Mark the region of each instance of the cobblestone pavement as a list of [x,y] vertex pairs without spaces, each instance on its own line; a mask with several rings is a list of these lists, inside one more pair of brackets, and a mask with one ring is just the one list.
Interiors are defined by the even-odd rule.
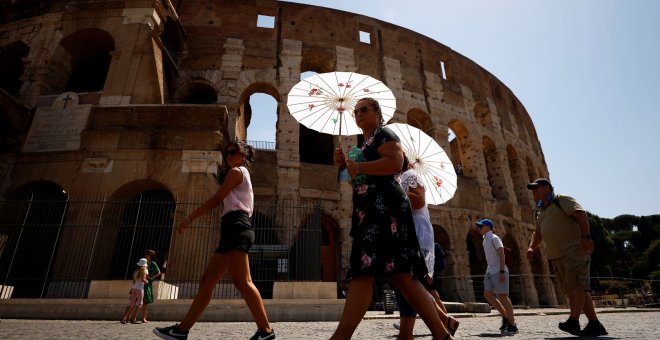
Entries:
[[[145,324],[121,324],[117,321],[82,321],[5,319],[0,321],[0,333],[2,339],[148,339],[159,339],[151,332],[154,326],[169,326],[173,322],[153,322]],[[600,312],[599,317],[610,334],[598,339],[660,339],[660,310],[642,311],[630,308],[612,312]],[[539,311],[535,312],[527,311],[516,317],[520,333],[506,338],[517,339],[556,339],[577,338],[558,330],[557,323],[566,319],[568,314]],[[203,322],[195,325],[190,335],[190,339],[221,339],[225,340],[248,339],[256,329],[254,323],[240,322]],[[336,328],[338,322],[280,322],[272,323],[277,335],[277,339],[328,339]],[[500,318],[492,314],[479,315],[460,314],[456,315],[461,323],[456,336],[459,339],[500,338],[498,330]],[[354,334],[354,339],[395,339],[397,332],[391,325],[399,320],[392,316],[383,317],[382,312],[369,312]],[[415,329],[415,339],[431,339],[430,332],[419,319]],[[582,326],[587,321],[582,317]]]

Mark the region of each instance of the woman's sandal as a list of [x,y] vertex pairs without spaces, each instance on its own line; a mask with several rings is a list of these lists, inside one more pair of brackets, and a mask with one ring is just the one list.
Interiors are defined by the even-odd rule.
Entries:
[[[454,318],[450,316],[448,316],[447,320],[447,328],[452,337],[453,336],[454,336],[460,324],[460,322]],[[453,325],[455,325],[455,327],[452,327],[452,322],[453,320]]]

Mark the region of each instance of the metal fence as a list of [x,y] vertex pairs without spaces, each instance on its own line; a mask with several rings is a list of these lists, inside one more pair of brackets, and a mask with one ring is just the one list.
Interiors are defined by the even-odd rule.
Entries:
[[[624,307],[628,306],[645,307],[658,306],[658,299],[660,295],[652,292],[650,287],[654,280],[645,280],[617,277],[591,277],[591,293],[594,303],[598,307]],[[525,282],[543,281],[545,279],[550,282],[556,282],[555,275],[512,274],[509,281],[509,296],[514,307],[530,307],[532,299],[528,296],[529,292],[524,289]],[[484,275],[473,275],[462,278],[451,276],[442,277],[441,280],[448,280],[456,282],[463,282],[465,286],[461,287],[464,291],[471,290],[474,294],[474,302],[488,303],[483,295],[484,289]],[[541,302],[541,305],[533,305],[533,307],[554,307],[567,306],[568,298],[559,299],[559,305],[547,305]],[[559,290],[556,294],[563,295]],[[534,300],[540,300],[537,295]]]
[[[29,191],[0,199],[0,297],[25,298],[86,298],[92,280],[131,280],[138,259],[150,248],[157,252],[155,261],[161,268],[166,282],[179,287],[178,298],[192,298],[212,252],[219,242],[220,212],[216,210],[196,220],[185,233],[177,234],[172,226],[204,202],[205,198],[177,200],[168,192],[161,190],[145,191],[127,199],[88,197],[72,197],[61,190]],[[255,243],[249,254],[251,277],[265,298],[271,298],[274,281],[320,281],[322,229],[320,223],[320,208],[318,202],[274,201],[256,201],[252,219],[256,237]],[[241,297],[226,276],[217,286],[215,298]]]

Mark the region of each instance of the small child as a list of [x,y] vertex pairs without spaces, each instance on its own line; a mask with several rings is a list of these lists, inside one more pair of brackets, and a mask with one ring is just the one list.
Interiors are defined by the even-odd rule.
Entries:
[[120,322],[123,324],[127,323],[129,318],[131,323],[135,324],[138,312],[143,303],[144,290],[144,285],[148,282],[147,278],[148,272],[148,268],[147,270],[148,263],[146,258],[141,258],[137,264],[139,268],[134,271],[133,278],[133,285],[131,291],[131,297]]

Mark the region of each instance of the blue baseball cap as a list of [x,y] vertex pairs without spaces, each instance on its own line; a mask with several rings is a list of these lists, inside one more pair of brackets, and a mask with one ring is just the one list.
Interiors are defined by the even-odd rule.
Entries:
[[489,219],[484,219],[480,221],[475,223],[475,225],[476,225],[480,228],[485,225],[489,227],[491,229],[493,229],[494,226],[492,221]]

